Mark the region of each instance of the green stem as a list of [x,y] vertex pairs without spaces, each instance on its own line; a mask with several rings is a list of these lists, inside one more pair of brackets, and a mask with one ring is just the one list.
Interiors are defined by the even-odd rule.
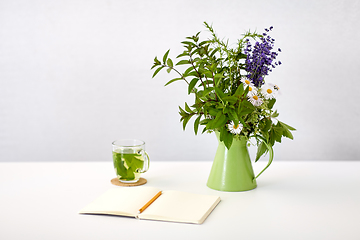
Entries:
[[181,73],[176,69],[172,67],[166,65],[162,65],[163,67],[167,67],[173,70],[178,73],[185,82],[189,85],[189,83]]
[[191,53],[189,53],[190,61],[193,68],[196,72],[198,74],[200,81],[201,81],[204,88],[205,90],[206,87],[201,77],[201,76],[195,67],[193,63],[193,59],[192,58]]

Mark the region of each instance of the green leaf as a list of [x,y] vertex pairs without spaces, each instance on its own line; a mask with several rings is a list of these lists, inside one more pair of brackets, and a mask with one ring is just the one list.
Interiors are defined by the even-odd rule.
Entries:
[[274,118],[278,117],[279,116],[279,112],[278,114],[277,110],[273,113],[272,113],[271,117]]
[[245,122],[241,116],[237,116],[239,117],[239,121],[243,124],[244,127],[248,127],[248,126]]
[[203,97],[204,97],[210,93],[210,92],[214,90],[214,88],[213,87],[210,87],[206,88],[203,92]]
[[128,168],[124,166],[125,161],[122,158],[122,153],[113,152],[113,157],[114,165],[116,169],[117,174],[119,174],[121,176],[127,176],[127,172]]
[[167,59],[170,49],[164,54],[163,59],[163,64],[165,64],[167,60]]
[[249,86],[247,86],[244,91],[243,95],[246,96],[248,95],[249,90]]
[[180,80],[183,80],[183,78],[176,78],[174,79],[173,79],[166,83],[164,86],[166,86],[173,82]]
[[157,58],[156,56],[154,59],[154,65],[150,68],[152,69],[156,67],[157,66],[161,65],[161,63]]
[[188,87],[188,94],[190,94],[198,81],[199,81],[199,78],[193,78],[189,84]]
[[203,81],[203,82],[210,86],[211,85],[213,85],[213,81],[211,80],[207,80]]
[[272,123],[271,119],[268,119],[266,118],[264,119],[265,123],[264,128],[263,126],[262,131],[269,131],[271,127]]
[[122,156],[124,159],[128,167],[131,168],[131,166],[134,170],[138,169],[142,169],[144,162],[141,154],[123,154]]
[[205,69],[204,74],[207,78],[212,78],[213,77],[213,73],[211,71],[207,70],[206,71]]
[[161,63],[157,58],[156,56],[154,59],[154,63],[156,63],[158,65],[162,64]]
[[293,140],[293,136],[291,132],[286,128],[283,128],[283,133],[282,134],[283,136]]
[[188,76],[191,76],[200,77],[198,73],[196,71],[192,71],[188,73]]
[[216,116],[220,110],[210,107],[209,109],[208,107],[208,111],[211,116]]
[[281,125],[286,126],[286,128],[290,129],[288,130],[296,131],[296,129],[284,123],[279,121]]
[[219,140],[222,142],[224,142],[225,135],[227,132],[227,131],[225,128],[221,128],[220,131],[220,136]]
[[281,143],[282,133],[283,131],[282,127],[280,127],[272,125],[272,127],[269,133],[269,143],[272,145],[274,145],[275,141],[276,141]]
[[189,113],[193,113],[193,112],[190,108],[186,102],[185,103],[185,110]]
[[206,54],[207,50],[206,51],[207,46],[203,47],[202,46],[199,50],[199,55],[202,56]]
[[262,136],[263,136],[264,139],[266,139],[266,141],[269,141],[269,132],[260,131]]
[[183,118],[183,129],[184,131],[188,122],[192,116],[193,115],[189,115]]
[[189,56],[188,52],[186,51],[184,51],[184,52],[176,57],[177,58],[184,57],[185,56]]
[[226,117],[222,112],[223,111],[219,111],[216,116],[212,124],[212,128],[214,129],[218,128],[222,126],[227,122],[227,118]]
[[155,64],[154,62],[154,65],[149,69],[151,70],[155,67],[159,66],[159,64]]
[[268,104],[268,108],[271,109],[272,109],[276,101],[276,99],[274,98],[272,99],[270,99]]
[[152,77],[153,79],[159,71],[164,68],[164,66],[160,66],[160,67],[156,69]]
[[197,48],[192,52],[191,51],[191,56],[196,56],[194,55],[199,54],[200,50],[201,49]]
[[222,141],[228,150],[231,146],[233,141],[233,135],[229,132],[226,130],[226,127],[222,127],[224,128],[221,128],[220,133],[220,141]]
[[228,109],[228,113],[230,120],[231,120],[237,125],[239,121],[239,117],[238,117],[236,112],[235,110],[231,108],[226,108]]
[[194,43],[187,41],[182,41],[184,42],[180,42],[185,45],[196,46]]
[[260,145],[258,145],[256,157],[255,162],[257,162],[263,154],[267,152],[267,148],[265,144],[263,143],[265,142],[261,142]]
[[159,64],[155,64],[154,62],[154,64],[151,68],[151,70],[157,66],[159,66]]
[[183,74],[184,78],[185,77],[189,76],[189,74],[193,69],[194,71],[194,67],[193,66],[189,66],[191,67],[187,68]]
[[223,77],[223,73],[216,73],[214,76],[214,83],[216,87],[217,87],[220,81],[220,79],[224,78]]
[[131,180],[133,180],[135,177],[134,173],[138,171],[138,169],[142,169],[143,167],[144,162],[143,157],[139,154],[126,154],[113,152],[114,165],[116,169],[118,175],[120,175],[122,179]]
[[210,54],[211,58],[212,57],[215,55],[218,50],[219,52],[219,48],[215,48]]
[[236,103],[239,99],[233,96],[226,96],[222,98],[224,102],[225,101],[235,104],[233,103]]
[[169,57],[167,60],[167,65],[172,68],[173,67],[173,63],[171,59]]
[[239,106],[238,112],[238,116],[242,116],[250,113],[254,111],[255,109],[255,108],[249,101],[245,100],[243,100],[241,104]]
[[[198,95],[200,94],[196,94],[195,97],[195,102],[192,106],[191,104],[191,107],[194,108],[199,112],[200,112],[205,103],[206,102],[201,101],[201,100]],[[200,92],[202,92],[201,90]],[[197,93],[199,93],[198,91]]]
[[255,110],[256,109],[252,103],[246,100],[245,99],[242,103],[242,106],[250,109]]
[[187,115],[187,114],[179,105],[179,113],[182,117]]
[[189,60],[183,60],[179,61],[176,65],[179,65],[190,64]]
[[239,97],[242,96],[243,92],[244,94],[244,89],[243,84],[242,82],[238,87],[233,96],[235,97]]
[[225,96],[225,95],[219,88],[215,87],[214,86],[215,92],[219,98],[223,101],[223,99]]
[[214,79],[215,78],[219,79],[224,78],[223,73],[217,73],[214,75]]
[[194,130],[196,136],[197,134],[199,125],[201,117],[201,114],[199,117],[198,116],[194,122]]
[[224,141],[224,143],[227,149],[230,149],[231,146],[233,141],[233,135],[231,133],[227,133],[229,134],[226,134]]
[[202,134],[206,132],[208,129],[207,130],[206,125],[203,129]]
[[293,136],[291,132],[289,131],[291,130],[295,130],[295,129],[288,125],[279,121],[278,122],[277,126],[282,127],[283,133],[282,131],[282,136],[286,137],[293,140]]

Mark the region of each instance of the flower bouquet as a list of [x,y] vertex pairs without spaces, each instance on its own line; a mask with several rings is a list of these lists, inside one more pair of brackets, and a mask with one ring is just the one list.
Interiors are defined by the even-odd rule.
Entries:
[[[152,68],[154,69],[153,78],[164,68],[168,73],[175,71],[179,76],[167,82],[165,86],[178,81],[184,81],[188,86],[188,94],[194,94],[194,103],[190,104],[186,103],[184,107],[178,107],[184,129],[191,118],[194,117],[194,130],[196,135],[199,131],[199,126],[203,127],[202,132],[215,132],[219,134],[220,141],[229,149],[235,139],[244,138],[248,140],[254,136],[258,147],[256,161],[269,150],[266,145],[273,146],[275,142],[281,142],[282,137],[293,139],[292,132],[296,129],[276,119],[279,115],[274,106],[279,89],[277,85],[265,82],[265,77],[282,63],[276,59],[281,49],[274,50],[274,40],[269,34],[273,28],[266,29],[262,34],[247,32],[239,39],[234,47],[230,47],[228,41],[220,40],[212,27],[204,21],[205,27],[211,32],[211,39],[200,41],[200,32],[193,36],[187,38],[182,43],[185,49],[181,54],[176,57],[180,60],[175,64],[169,56],[169,49],[164,55],[161,62],[156,56]],[[182,72],[178,68],[183,68]]]

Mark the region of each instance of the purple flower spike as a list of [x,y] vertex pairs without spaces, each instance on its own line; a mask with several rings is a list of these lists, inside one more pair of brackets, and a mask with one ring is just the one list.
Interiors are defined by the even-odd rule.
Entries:
[[[268,73],[272,71],[272,69],[281,64],[281,61],[273,62],[276,58],[278,54],[277,52],[273,50],[275,39],[274,39],[267,35],[267,33],[263,33],[263,37],[261,38],[260,42],[256,42],[253,48],[249,40],[243,52],[248,56],[245,62],[246,65],[247,77],[256,87],[261,87],[265,83],[264,78]],[[278,52],[282,52],[280,48],[278,48]],[[270,30],[274,29],[271,25]],[[264,30],[267,32],[269,31],[266,29]]]

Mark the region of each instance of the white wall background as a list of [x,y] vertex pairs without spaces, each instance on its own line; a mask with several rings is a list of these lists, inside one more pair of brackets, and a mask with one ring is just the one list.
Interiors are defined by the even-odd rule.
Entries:
[[280,113],[279,119],[297,128],[294,141],[284,139],[283,143],[275,146],[275,160],[359,160],[360,109],[358,97],[360,86],[359,78],[360,68],[360,1],[320,0],[273,1],[211,0],[151,0],[126,1],[122,0],[66,0],[58,1],[36,0],[0,0],[0,161],[111,161],[111,141],[122,138],[137,138],[145,140],[152,161],[213,160],[217,145],[215,136],[208,134],[194,136],[192,125],[184,132],[179,122],[178,107],[191,98],[187,97],[185,84],[179,82],[167,87],[162,86],[175,76],[162,72],[153,80],[150,68],[156,55],[160,57],[170,48],[173,58],[183,51],[180,42],[201,30],[203,39],[209,36],[203,25],[203,21],[211,22],[219,35],[234,43],[248,29],[262,31],[265,27],[274,26],[272,35],[276,40],[276,46],[283,50],[279,58],[283,63],[266,80],[280,86],[282,93],[275,105]]

